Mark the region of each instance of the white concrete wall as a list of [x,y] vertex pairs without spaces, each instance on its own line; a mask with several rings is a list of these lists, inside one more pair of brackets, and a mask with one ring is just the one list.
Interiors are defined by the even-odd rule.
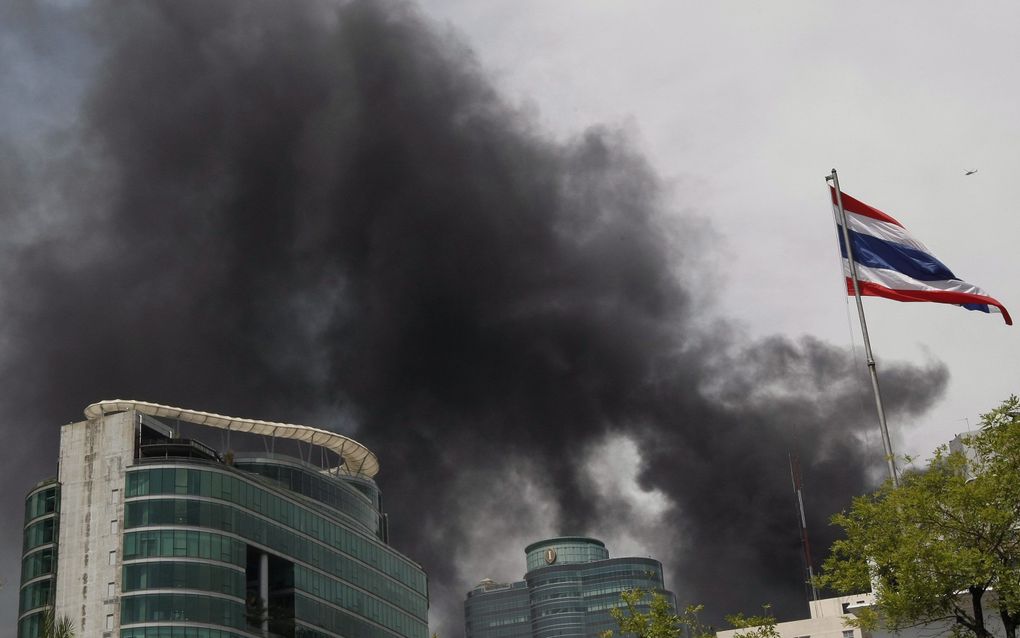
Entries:
[[[953,627],[952,621],[941,621],[904,629],[898,632],[882,628],[869,632],[862,633],[860,629],[845,626],[846,619],[852,616],[854,609],[869,606],[874,603],[874,595],[870,593],[825,599],[809,603],[811,618],[793,621],[777,623],[776,628],[782,638],[842,638],[844,631],[853,631],[853,638],[931,638],[950,635]],[[988,592],[984,600],[985,622],[991,633],[999,638],[1004,637],[1001,620],[997,615],[994,592]],[[738,630],[717,631],[717,638],[732,638]],[[848,614],[842,613],[843,603],[848,605]]]
[[[120,592],[121,570],[121,538],[124,504],[123,497],[125,468],[132,462],[135,415],[133,411],[62,426],[58,477],[61,484],[61,501],[55,610],[57,617],[66,616],[75,621],[78,636],[99,637],[119,635],[120,612],[117,597]],[[107,616],[111,616],[112,626],[108,627]]]
[[[852,613],[852,608],[869,605],[873,602],[873,594],[859,595],[825,599],[809,602],[810,617],[806,619],[777,623],[776,629],[782,638],[844,638],[844,636],[855,638],[864,638],[861,630],[846,626],[846,622]],[[717,632],[717,638],[732,638],[739,630],[727,630]],[[849,604],[851,614],[843,614],[843,604]]]

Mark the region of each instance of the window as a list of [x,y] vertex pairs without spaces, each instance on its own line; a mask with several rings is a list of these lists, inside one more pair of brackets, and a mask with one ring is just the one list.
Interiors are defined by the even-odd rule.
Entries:
[[842,633],[842,638],[854,638],[854,630],[850,629],[852,630],[843,630]]
[[109,613],[106,617],[105,627],[108,631],[109,630],[113,629],[113,615]]
[[116,535],[118,532],[118,521],[113,519],[110,523],[110,530],[112,535]]
[[191,589],[219,593],[225,593],[238,598],[244,598],[246,592],[244,572],[221,566],[196,563],[170,562],[148,562],[125,565],[122,585],[124,592],[129,592],[150,589]]
[[115,596],[115,583],[113,582],[109,582],[108,584],[107,595],[108,598],[111,598]]
[[27,551],[41,545],[54,542],[55,538],[55,527],[56,519],[51,517],[32,524],[25,529],[23,551]]
[[20,608],[23,610],[28,610],[44,606],[50,599],[54,583],[54,579],[45,579],[26,586],[21,590],[20,599]]
[[114,550],[109,552],[109,556],[108,561],[109,559],[109,565],[116,565],[117,560],[116,551]]

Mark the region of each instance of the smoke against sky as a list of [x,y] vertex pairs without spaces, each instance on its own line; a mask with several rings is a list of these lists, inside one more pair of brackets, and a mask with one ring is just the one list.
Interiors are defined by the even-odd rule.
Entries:
[[[666,562],[669,584],[686,601],[704,601],[715,616],[772,602],[782,616],[801,612],[804,586],[786,455],[799,454],[810,491],[810,527],[820,548],[832,539],[824,520],[871,484],[881,463],[871,412],[861,409],[860,369],[845,350],[812,338],[751,338],[713,314],[711,283],[719,238],[680,187],[668,188],[622,129],[583,121],[569,140],[554,139],[497,93],[465,41],[402,2],[176,2],[100,3],[51,10],[63,19],[50,23],[26,2],[8,8],[9,23],[43,39],[69,35],[78,76],[65,78],[75,106],[53,105],[43,134],[0,140],[0,222],[8,229],[2,258],[3,408],[15,437],[4,471],[4,511],[19,512],[25,489],[53,472],[58,424],[79,419],[84,405],[105,398],[132,398],[244,416],[332,427],[356,437],[378,453],[393,543],[429,570],[434,624],[443,636],[460,636],[462,595],[482,577],[520,578],[524,544],[550,534],[577,533],[606,538],[613,553],[640,546]],[[949,378],[945,365],[886,364],[883,379],[891,413],[918,415],[942,394]],[[17,573],[20,517],[3,522],[5,573]],[[22,60],[49,69],[43,54],[6,36]],[[4,588],[10,624],[12,587]]]

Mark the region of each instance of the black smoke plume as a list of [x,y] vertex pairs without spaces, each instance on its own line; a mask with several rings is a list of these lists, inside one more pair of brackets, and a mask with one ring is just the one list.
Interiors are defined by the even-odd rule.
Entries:
[[[715,238],[703,221],[676,211],[697,205],[666,189],[626,136],[610,127],[590,127],[567,141],[553,140],[497,94],[463,41],[402,2],[96,2],[60,9],[37,3],[10,3],[3,17],[22,57],[42,75],[60,66],[73,108],[48,107],[59,121],[23,120],[46,133],[8,135],[0,155],[2,246],[2,410],[8,450],[3,468],[5,573],[17,574],[21,498],[30,484],[53,472],[58,424],[80,419],[82,406],[103,398],[134,398],[238,415],[327,426],[352,434],[378,452],[395,545],[429,569],[435,622],[444,636],[460,636],[462,595],[483,576],[521,577],[521,543],[556,532],[631,538],[667,563],[670,583],[686,601],[705,601],[715,616],[772,602],[781,616],[803,615],[802,569],[786,454],[799,453],[809,489],[810,526],[820,549],[832,539],[824,520],[873,481],[879,453],[864,442],[874,420],[860,409],[861,387],[846,351],[809,338],[752,340],[712,314],[709,291],[687,283],[707,279]],[[885,365],[886,395],[892,414],[919,414],[943,392],[949,373],[935,362],[927,367]],[[596,487],[629,475],[664,504],[650,523],[626,497]],[[621,442],[637,447],[638,457],[604,453]],[[495,575],[482,556],[491,556],[511,571]]]

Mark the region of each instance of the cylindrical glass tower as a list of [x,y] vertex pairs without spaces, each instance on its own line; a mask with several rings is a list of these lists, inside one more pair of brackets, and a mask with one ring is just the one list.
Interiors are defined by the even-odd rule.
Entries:
[[34,638],[41,635],[46,614],[53,602],[57,561],[57,539],[59,503],[59,486],[54,478],[39,484],[31,490],[26,498],[23,551],[19,607],[18,638]]
[[[596,539],[577,536],[563,536],[540,541],[525,547],[527,571],[522,582],[498,583],[485,579],[468,594],[465,603],[465,631],[467,638],[598,638],[608,629],[619,630],[610,610],[622,606],[621,593],[628,590],[639,589],[650,594],[663,596],[675,609],[675,595],[664,587],[661,562],[650,558],[640,557],[611,558],[604,544]],[[648,611],[651,598],[647,597],[637,607],[642,612]]]

